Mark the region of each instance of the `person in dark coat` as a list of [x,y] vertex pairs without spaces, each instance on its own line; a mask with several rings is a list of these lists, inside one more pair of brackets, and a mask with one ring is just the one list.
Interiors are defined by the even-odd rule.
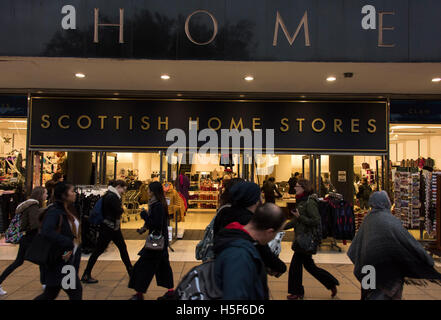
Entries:
[[277,198],[281,198],[282,196],[277,187],[275,183],[275,179],[274,177],[270,177],[263,185],[262,189],[263,193],[264,191],[265,203],[275,203],[276,199]]
[[372,270],[365,270],[365,266],[369,266],[375,269],[375,287],[361,288],[361,300],[401,300],[402,296],[404,283],[422,286],[426,285],[427,281],[441,285],[441,274],[436,270],[434,261],[424,248],[402,225],[401,221],[391,213],[391,204],[388,194],[384,191],[372,193],[369,204],[372,209],[365,217],[358,233],[355,235],[347,254],[354,264],[354,275],[361,284],[364,278],[372,274]]
[[121,180],[116,181],[111,181],[107,192],[103,197],[102,209],[104,219],[100,227],[96,248],[90,257],[88,263],[81,279],[85,283],[93,284],[99,281],[91,277],[91,272],[96,262],[99,257],[106,249],[111,241],[116,245],[120,253],[121,258],[130,277],[133,268],[121,230],[121,217],[124,211],[121,198],[127,189],[127,184]]
[[[20,232],[24,233],[20,240],[18,252],[15,261],[4,270],[0,277],[0,296],[7,293],[2,289],[1,284],[10,274],[24,263],[25,254],[37,232],[39,227],[39,216],[42,208],[47,198],[47,190],[43,187],[37,187],[32,190],[29,199],[18,205],[16,209],[16,214],[20,215]],[[41,278],[42,285],[44,282],[43,278]]]
[[338,280],[327,271],[316,266],[312,257],[313,253],[305,252],[298,242],[299,237],[306,234],[311,234],[317,231],[321,223],[321,219],[317,200],[317,196],[313,194],[313,189],[311,183],[307,180],[302,179],[297,182],[296,189],[296,211],[292,212],[294,216],[293,220],[286,224],[285,231],[294,227],[295,231],[295,236],[292,248],[295,252],[290,265],[288,283],[288,300],[298,300],[303,299],[304,295],[303,278],[303,267],[314,277],[331,292],[331,297],[335,297],[337,293]]
[[[42,218],[42,224],[40,233],[51,243],[51,249],[50,256],[54,258],[54,262],[49,265],[44,266],[43,271],[46,284],[44,292],[33,300],[55,300],[62,288],[71,300],[82,300],[82,287],[78,276],[78,272],[81,258],[81,236],[79,220],[74,210],[74,204],[76,196],[73,185],[60,182],[54,187],[54,203],[47,209]],[[63,278],[68,275],[61,272],[66,265],[74,266],[75,274],[75,279],[74,283],[69,283],[70,288],[64,288],[62,284]]]
[[269,296],[267,280],[267,274],[265,265],[259,252],[256,247],[257,242],[260,246],[266,246],[277,234],[282,229],[285,222],[285,216],[280,208],[273,204],[266,204],[257,209],[251,220],[244,226],[237,222],[234,222],[228,225],[216,236],[214,244],[214,251],[216,255],[215,266],[215,279],[216,283],[222,291],[222,299],[227,300],[268,300]]
[[361,185],[359,186],[359,190],[357,194],[357,199],[359,199],[360,203],[360,208],[363,209],[367,209],[369,208],[368,201],[369,203],[369,199],[372,193],[372,188],[369,186],[367,178],[363,178],[362,181]]
[[48,204],[52,203],[54,200],[53,196],[54,192],[55,185],[59,182],[63,182],[64,179],[62,174],[57,172],[58,173],[53,174],[52,179],[46,182],[45,186],[47,190],[48,194]]
[[288,182],[289,186],[289,190],[288,193],[291,194],[295,194],[295,187],[297,183],[298,179],[299,181],[300,173],[298,172],[294,172],[296,173],[292,176],[290,178]]
[[157,285],[164,287],[168,290],[164,296],[158,298],[158,300],[174,299],[174,289],[173,274],[169,259],[168,248],[169,241],[168,238],[168,208],[162,185],[158,182],[152,182],[149,186],[149,212],[142,211],[141,215],[145,222],[144,226],[137,231],[141,234],[149,230],[149,235],[162,236],[164,239],[164,246],[162,250],[152,250],[144,247],[139,253],[140,258],[134,265],[133,273],[130,279],[129,288],[133,289],[137,292],[130,300],[144,300],[143,296],[146,292],[154,276],[156,277]]
[[[242,225],[248,224],[252,218],[255,211],[262,203],[260,187],[256,184],[251,182],[241,182],[234,185],[230,190],[232,205],[231,207],[226,207],[217,214],[214,224],[214,236],[229,224],[236,221]],[[285,264],[271,250],[268,245],[258,245],[257,248],[262,258],[269,273],[277,277],[286,272],[287,269]]]

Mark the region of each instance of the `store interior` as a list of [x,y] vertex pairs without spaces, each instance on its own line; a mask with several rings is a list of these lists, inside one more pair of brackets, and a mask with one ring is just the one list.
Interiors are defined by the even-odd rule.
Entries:
[[[92,189],[99,193],[104,192],[106,184],[112,179],[122,179],[127,181],[130,187],[125,199],[126,212],[122,228],[135,229],[141,226],[142,222],[139,218],[139,211],[147,207],[145,186],[152,181],[159,181],[162,167],[162,180],[172,209],[173,221],[178,222],[179,238],[185,230],[203,230],[215,215],[223,179],[241,177],[254,181],[262,186],[266,179],[274,176],[278,189],[283,197],[277,200],[278,205],[286,208],[295,196],[288,193],[288,180],[297,171],[306,178],[311,177],[311,155],[291,154],[280,154],[263,156],[255,160],[254,167],[244,164],[244,155],[234,158],[228,166],[221,165],[221,154],[215,154],[211,158],[194,156],[192,165],[182,165],[182,155],[176,155],[169,160],[162,153],[162,165],[160,152],[139,153],[119,152],[85,152],[87,160],[87,181],[81,182],[81,187]],[[392,170],[390,180],[394,213],[418,239],[429,239],[434,237],[435,225],[434,211],[437,169],[441,160],[441,125],[432,124],[390,124],[390,162]],[[26,157],[27,120],[20,118],[1,118],[0,123],[0,190],[9,190],[24,186]],[[384,159],[377,155],[353,155],[353,172],[348,176],[352,181],[344,181],[355,186],[351,199],[344,199],[354,204],[355,220],[358,227],[368,210],[361,210],[357,192],[362,179],[366,178],[372,191],[384,188]],[[79,152],[55,151],[33,151],[33,186],[44,185],[55,172],[60,172],[69,179],[73,171],[77,172],[84,171],[81,165],[69,170],[69,163],[75,163]],[[315,168],[315,177],[322,177],[317,182],[317,191],[323,182],[328,192],[338,184],[330,169],[330,155],[315,155],[315,160],[319,159],[319,170]],[[187,176],[190,186],[186,211],[183,206],[182,200],[177,194],[176,182],[181,174]],[[414,186],[410,189],[405,187],[408,183]],[[331,191],[340,192],[337,187]],[[103,170],[101,179],[99,170]]]

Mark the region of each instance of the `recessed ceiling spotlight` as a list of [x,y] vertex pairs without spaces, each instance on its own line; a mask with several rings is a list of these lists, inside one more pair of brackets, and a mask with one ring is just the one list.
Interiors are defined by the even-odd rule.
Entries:
[[438,83],[439,82],[441,82],[441,78],[434,78],[433,77],[432,82]]
[[112,94],[116,96],[120,95],[120,93],[116,92]]
[[177,94],[178,97],[182,97],[183,95],[180,93]]
[[82,73],[76,73],[75,76],[76,78],[80,78],[81,79],[86,77],[86,75]]
[[241,93],[240,98],[244,98],[245,96],[246,95],[242,94]]
[[254,77],[249,75],[247,76],[245,76],[244,80],[249,81],[253,81],[254,79]]
[[164,80],[169,80],[171,77],[167,74],[163,74],[162,76],[161,74],[161,79]]
[[337,80],[335,76],[329,76],[329,78],[328,76],[326,80],[329,82],[333,82]]

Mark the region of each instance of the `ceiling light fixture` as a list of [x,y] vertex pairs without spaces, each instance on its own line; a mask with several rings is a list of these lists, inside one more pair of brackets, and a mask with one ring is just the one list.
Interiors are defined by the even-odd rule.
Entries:
[[86,75],[82,73],[77,73],[76,72],[75,77],[81,79],[86,77]]
[[183,95],[180,93],[177,94],[178,97],[182,97]]
[[254,79],[254,77],[249,75],[250,76],[245,76],[244,80],[249,81],[253,81]]
[[391,129],[396,129],[394,130],[399,129],[421,129],[424,127],[420,126],[408,126],[402,125],[404,126],[392,126]]
[[12,123],[27,123],[27,120],[8,120],[5,122]]
[[17,128],[16,128],[11,127],[6,129],[10,130],[25,130],[28,128]]
[[164,80],[169,80],[171,77],[167,74],[163,74],[162,76],[161,74],[161,79]]
[[434,78],[433,77],[432,82],[436,83],[441,82],[441,78],[437,77],[438,78]]
[[330,76],[325,79],[329,82],[333,82],[337,80],[338,79],[334,76]]
[[432,129],[441,129],[441,126],[430,126],[428,127],[425,128]]

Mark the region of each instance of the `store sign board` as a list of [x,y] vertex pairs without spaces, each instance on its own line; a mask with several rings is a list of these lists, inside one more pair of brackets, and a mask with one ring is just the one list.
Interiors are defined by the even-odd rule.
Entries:
[[[388,149],[388,130],[386,102],[347,102],[246,101],[178,100],[109,99],[69,98],[32,98],[31,117],[30,147],[35,150],[49,149],[128,150],[157,150],[169,147],[174,141],[167,141],[167,133],[173,129],[180,129],[188,135],[190,121],[197,122],[199,131],[208,128],[213,129],[220,146],[222,129],[236,129],[241,132],[247,129],[255,134],[261,131],[263,136],[262,147],[267,149],[271,139],[266,135],[267,129],[273,130],[274,151],[279,152],[312,152],[333,153],[342,152],[365,153],[386,153]],[[255,139],[252,146],[241,144],[240,149],[249,149],[257,144]],[[198,143],[199,147],[207,142],[206,138]]]
[[441,101],[427,100],[392,100],[390,107],[390,123],[412,123],[441,124]]
[[438,39],[441,32],[441,2],[430,0],[372,0],[367,2],[358,0],[246,0],[236,1],[160,0],[74,0],[46,1],[24,0],[2,0],[0,4],[0,56],[13,56],[149,59],[192,60],[266,61],[403,62],[441,62],[441,43]]
[[347,176],[346,171],[338,171],[338,182],[347,182]]
[[0,117],[27,117],[27,111],[28,107],[27,102],[27,96],[18,96],[0,95]]

